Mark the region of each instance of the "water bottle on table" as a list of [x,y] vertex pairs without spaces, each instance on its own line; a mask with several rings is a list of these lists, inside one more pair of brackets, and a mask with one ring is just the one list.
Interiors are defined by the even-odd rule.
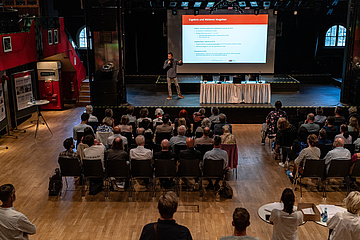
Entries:
[[327,222],[328,221],[328,217],[327,208],[325,208],[324,213],[322,215],[322,222]]

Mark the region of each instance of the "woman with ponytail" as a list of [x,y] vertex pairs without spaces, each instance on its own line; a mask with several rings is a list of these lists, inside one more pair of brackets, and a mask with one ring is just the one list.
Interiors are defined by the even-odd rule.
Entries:
[[281,197],[281,201],[285,207],[281,210],[277,209],[272,210],[270,217],[270,223],[274,225],[273,229],[273,233],[272,240],[298,240],[297,227],[303,223],[303,215],[301,211],[294,211],[293,208],[295,201],[295,196],[291,188],[286,188],[283,192]]
[[352,137],[353,136],[349,135],[348,128],[346,124],[342,124],[340,127],[340,134],[336,135],[334,139],[334,143],[337,138],[342,138],[344,140],[344,144],[352,144]]

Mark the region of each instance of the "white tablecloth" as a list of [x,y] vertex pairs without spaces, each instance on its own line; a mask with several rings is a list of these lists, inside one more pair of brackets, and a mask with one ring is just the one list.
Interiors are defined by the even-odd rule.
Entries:
[[200,94],[200,103],[220,103],[224,104],[229,103],[271,103],[271,89],[269,83],[258,83],[253,84],[249,83],[245,84],[240,84],[224,83],[220,84],[206,83],[207,84],[201,83]]

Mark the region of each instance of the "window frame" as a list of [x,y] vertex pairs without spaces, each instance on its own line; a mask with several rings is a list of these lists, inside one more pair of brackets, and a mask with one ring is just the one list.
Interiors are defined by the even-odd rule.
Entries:
[[[326,31],[324,35],[324,42],[323,47],[327,49],[342,49],[346,47],[346,42],[347,32],[348,32],[346,27],[342,24],[341,23],[337,23],[332,25],[326,30]],[[331,45],[331,39],[334,38],[335,38],[335,46],[330,46],[332,45],[326,46],[326,42],[328,38],[330,42]],[[345,42],[345,44],[344,46],[340,46],[338,45],[339,41],[340,38],[344,38]],[[343,27],[344,30],[345,28],[345,33],[343,36],[339,36],[339,32],[341,28],[339,27]],[[331,31],[334,26],[336,26],[336,29],[335,36],[331,35]],[[328,31],[330,31],[330,36],[327,36]]]
[[[77,37],[77,41],[78,49],[83,50],[87,49],[88,42],[87,39],[89,36],[87,36],[86,25],[82,26],[78,31]],[[81,46],[81,39],[84,38],[86,39],[86,47]],[[84,29],[85,31],[85,37],[80,37],[80,35]]]

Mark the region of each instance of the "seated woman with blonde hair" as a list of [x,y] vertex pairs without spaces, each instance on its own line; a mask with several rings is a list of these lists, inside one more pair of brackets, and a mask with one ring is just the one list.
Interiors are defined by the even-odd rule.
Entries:
[[224,125],[223,128],[223,135],[221,135],[221,143],[224,144],[236,144],[236,140],[234,135],[230,133],[230,129],[229,125]]

